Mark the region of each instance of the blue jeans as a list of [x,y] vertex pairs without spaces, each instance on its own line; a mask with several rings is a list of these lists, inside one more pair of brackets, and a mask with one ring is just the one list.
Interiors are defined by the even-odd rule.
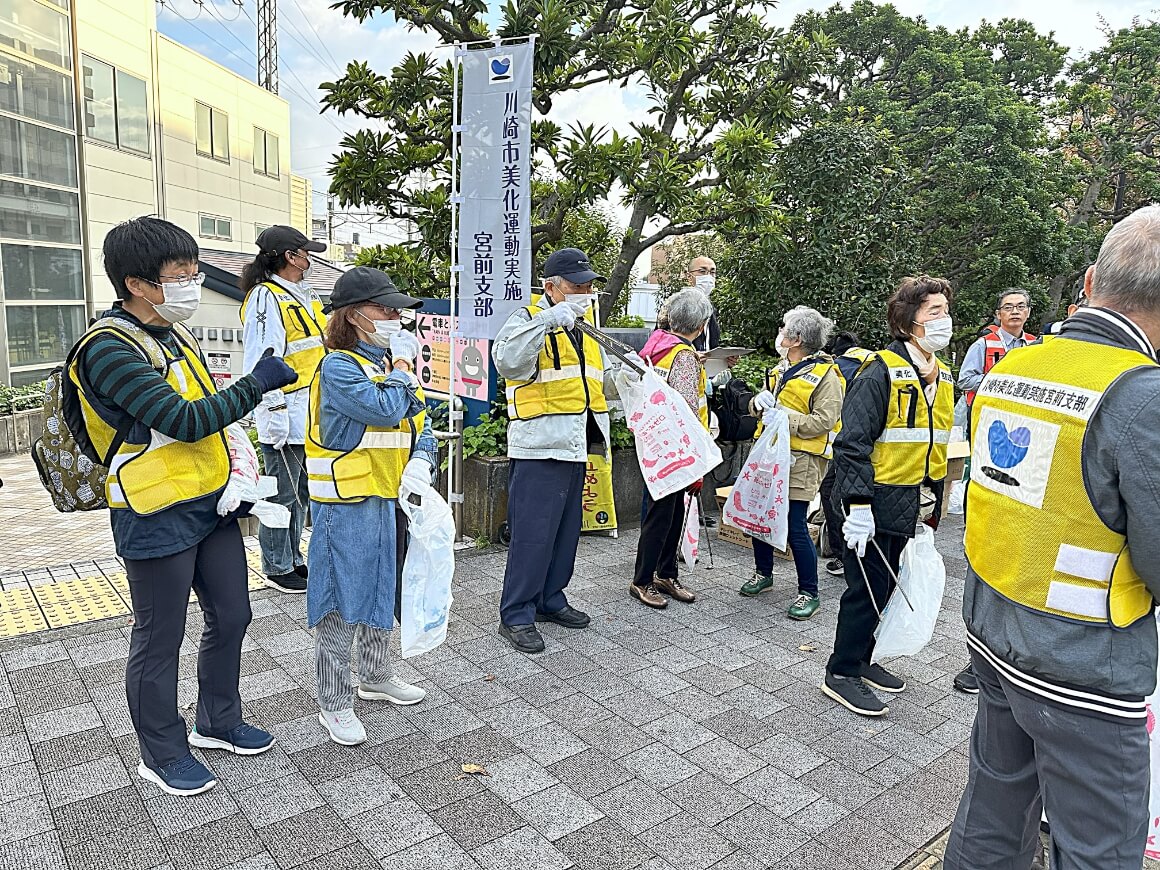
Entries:
[[260,524],[258,537],[262,553],[262,570],[268,577],[292,573],[296,565],[304,564],[300,543],[309,505],[308,477],[305,471],[305,449],[303,444],[286,444],[281,452],[263,443],[261,447],[266,475],[277,477],[278,493],[268,500],[289,508],[291,516],[289,528],[271,528]]
[[[809,533],[807,518],[809,502],[791,499],[788,528],[788,544],[793,556],[797,572],[799,592],[815,598],[818,594],[817,552]],[[769,544],[757,539],[752,539],[756,572],[768,576],[772,574],[774,554],[773,548]]]

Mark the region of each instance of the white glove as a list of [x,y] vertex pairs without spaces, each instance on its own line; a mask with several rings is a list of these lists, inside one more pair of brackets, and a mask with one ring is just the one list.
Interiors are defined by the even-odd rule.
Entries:
[[872,508],[866,504],[852,507],[843,524],[843,535],[848,547],[856,550],[858,557],[865,556],[867,544],[874,537],[876,529]]
[[267,432],[271,445],[276,449],[280,450],[286,445],[290,431],[289,413],[286,408],[279,411],[271,412],[268,417]]
[[635,352],[626,353],[627,362],[622,363],[621,368],[623,375],[628,381],[637,382],[641,380],[641,374],[633,365],[641,369],[646,369],[647,366],[641,357]]
[[419,354],[420,346],[418,339],[411,333],[404,330],[393,334],[390,339],[390,352],[392,361],[401,359],[413,364]]
[[218,515],[223,517],[236,510],[240,507],[242,500],[242,493],[246,490],[246,485],[242,479],[232,473],[226,487],[219,498],[216,510]]
[[771,391],[767,390],[763,390],[754,397],[753,402],[755,409],[762,413],[771,410],[777,406],[777,400]]
[[565,298],[564,302],[576,313],[576,319],[582,319],[590,309],[592,304],[591,299],[587,298],[581,299]]
[[404,468],[400,481],[399,494],[399,499],[407,499],[413,493],[431,485],[431,465],[427,460],[420,457],[412,457]]
[[565,302],[562,302],[551,306],[541,311],[538,316],[542,319],[549,328],[560,327],[571,329],[574,325],[578,315],[575,307]]

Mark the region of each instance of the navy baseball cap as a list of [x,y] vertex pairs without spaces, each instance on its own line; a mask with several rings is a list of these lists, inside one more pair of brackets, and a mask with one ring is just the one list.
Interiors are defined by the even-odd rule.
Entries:
[[329,303],[324,309],[327,314],[335,309],[364,302],[373,302],[388,308],[400,310],[422,307],[423,302],[398,290],[386,273],[372,267],[358,266],[346,271],[336,280]]
[[546,260],[542,272],[544,278],[555,277],[561,277],[575,284],[582,284],[595,280],[607,280],[593,270],[587,254],[577,248],[565,248],[553,252]]
[[310,252],[321,253],[327,250],[326,244],[320,241],[308,239],[303,233],[296,228],[284,225],[273,225],[260,232],[255,241],[261,252],[279,254],[286,251],[304,250]]

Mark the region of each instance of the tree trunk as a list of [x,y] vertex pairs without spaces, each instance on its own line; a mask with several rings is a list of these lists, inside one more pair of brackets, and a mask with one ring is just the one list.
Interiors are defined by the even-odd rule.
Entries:
[[612,311],[616,308],[631,277],[632,269],[642,250],[641,244],[642,232],[650,210],[643,200],[638,200],[634,206],[618,259],[604,287],[605,294],[601,296],[600,307],[601,323],[606,323]]

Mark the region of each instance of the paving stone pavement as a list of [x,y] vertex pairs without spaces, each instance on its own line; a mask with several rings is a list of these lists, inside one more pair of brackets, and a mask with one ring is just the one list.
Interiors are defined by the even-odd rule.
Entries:
[[[494,633],[506,552],[463,553],[458,563],[448,641],[433,653],[397,663],[398,674],[429,689],[426,701],[411,708],[356,702],[370,740],[352,749],[331,743],[316,721],[312,637],[305,627],[305,598],[253,591],[254,618],[244,646],[242,690],[247,719],[272,731],[279,742],[270,753],[247,759],[210,751],[202,756],[219,777],[219,787],[196,798],[172,798],[134,775],[139,754],[126,709],[122,682],[129,629],[123,617],[0,641],[0,868],[142,868],[262,870],[269,868],[582,868],[586,870],[737,870],[741,868],[887,870],[910,859],[950,824],[965,777],[974,699],[954,693],[950,680],[966,659],[959,608],[962,585],[961,525],[951,520],[939,534],[949,573],[945,606],[930,647],[893,665],[912,685],[883,720],[864,720],[832,705],[817,688],[833,637],[841,580],[822,574],[823,608],[811,622],[794,623],[783,615],[795,592],[790,562],[778,563],[775,590],[753,601],[735,591],[753,570],[750,551],[715,541],[715,567],[685,573],[699,601],[657,612],[644,608],[626,595],[638,534],[583,538],[570,597],[594,618],[589,631],[544,625],[548,649],[539,657],[516,654]],[[190,608],[178,700],[191,718],[200,613]],[[463,763],[484,764],[492,776],[462,778]]]
[[[586,632],[544,625],[548,650],[534,658],[516,653],[495,635],[495,616],[506,557],[504,551],[460,554],[448,643],[430,654],[396,664],[399,675],[427,687],[428,699],[410,709],[356,702],[370,739],[358,748],[329,742],[316,720],[312,637],[305,627],[305,599],[264,590],[252,592],[254,618],[244,646],[242,689],[246,719],[271,730],[279,741],[271,752],[248,759],[210,751],[201,755],[219,777],[219,787],[196,798],[169,797],[134,775],[138,751],[125,705],[123,679],[129,629],[124,617],[0,640],[0,870],[274,870],[278,868],[468,870],[629,870],[936,870],[965,777],[974,699],[954,692],[950,680],[966,660],[959,609],[962,587],[961,524],[951,518],[937,536],[948,570],[947,594],[933,641],[920,655],[891,664],[911,685],[882,720],[865,720],[832,705],[817,688],[832,641],[841,580],[822,574],[823,609],[811,622],[794,623],[783,616],[795,593],[791,563],[777,563],[775,590],[753,601],[735,593],[753,569],[749,550],[715,541],[715,568],[686,571],[686,581],[700,595],[696,604],[651,612],[626,596],[637,534],[582,540],[570,599],[594,617]],[[196,645],[203,621],[192,606],[183,644],[179,701],[189,718],[196,696]],[[490,777],[463,777],[464,763],[484,764]],[[73,552],[59,536],[64,559],[93,555]]]

